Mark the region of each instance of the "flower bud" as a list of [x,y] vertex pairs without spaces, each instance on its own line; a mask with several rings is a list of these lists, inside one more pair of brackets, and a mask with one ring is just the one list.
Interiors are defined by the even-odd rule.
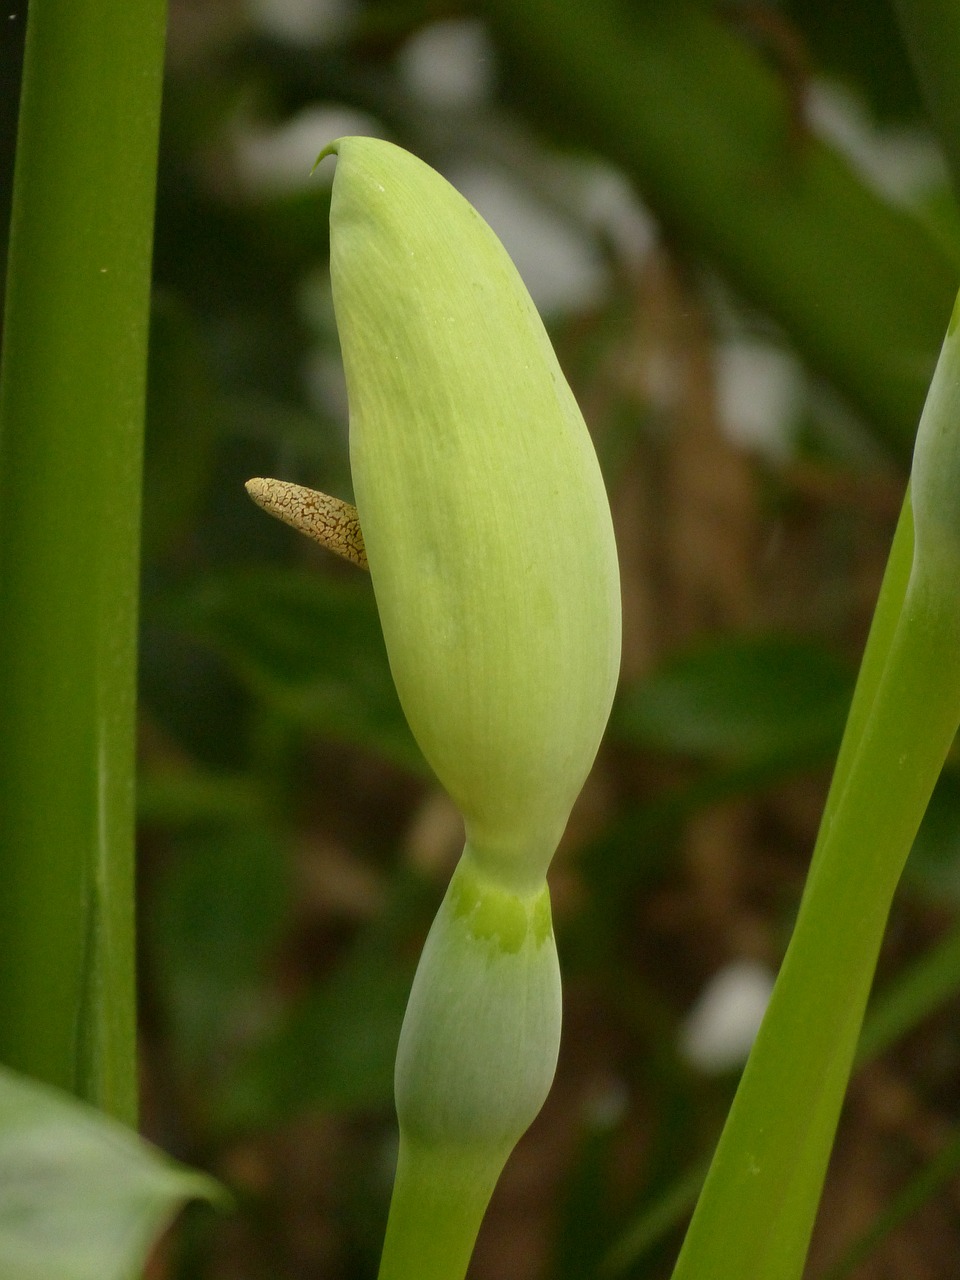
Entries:
[[[591,441],[536,310],[505,250],[476,212],[438,174],[406,152],[374,138],[346,138],[327,149],[339,155],[331,202],[331,273],[350,407],[350,452],[358,519],[394,678],[408,721],[429,763],[464,815],[468,843],[423,950],[401,1033],[395,1077],[401,1144],[380,1280],[462,1280],[483,1211],[506,1158],[545,1100],[556,1065],[561,1019],[560,981],[545,872],[594,757],[609,713],[620,662],[619,571],[608,505]],[[256,500],[334,546],[356,521],[332,500],[260,480],[253,485]]]
[[330,145],[338,158],[331,203],[331,273],[350,404],[350,454],[357,509],[393,676],[407,718],[426,758],[464,815],[468,844],[478,869],[524,894],[539,886],[596,752],[612,700],[619,665],[620,613],[617,558],[606,495],[589,435],[528,293],[499,241],[475,211],[444,179],[415,157],[379,139],[354,137]]

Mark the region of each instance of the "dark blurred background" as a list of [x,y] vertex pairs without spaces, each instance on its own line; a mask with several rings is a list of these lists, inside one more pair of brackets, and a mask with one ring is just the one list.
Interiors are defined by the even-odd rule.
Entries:
[[[342,133],[377,133],[413,150],[451,179],[501,234],[543,313],[595,439],[615,513],[626,615],[622,685],[607,738],[550,876],[566,990],[564,1039],[555,1091],[508,1167],[476,1250],[475,1280],[668,1277],[702,1164],[714,1143],[790,930],[904,484],[916,415],[960,274],[960,219],[889,6],[880,0],[654,5],[638,1],[172,0],[159,185],[144,506],[139,810],[143,1094],[145,1131],[179,1158],[212,1171],[236,1194],[235,1215],[191,1209],[157,1251],[149,1280],[361,1280],[375,1275],[396,1150],[390,1079],[398,1029],[419,949],[461,845],[461,823],[417,754],[393,693],[368,580],[255,510],[242,489],[250,475],[276,475],[350,498],[345,399],[326,263],[331,160],[310,176],[316,152]],[[902,1013],[853,1081],[808,1274],[928,1280],[956,1276],[960,1231],[958,1160],[960,773],[951,759],[910,862],[881,961],[878,988]],[[7,216],[24,3],[0,14],[4,229]],[[832,311],[883,270],[897,307],[865,306],[861,328],[831,330]]]

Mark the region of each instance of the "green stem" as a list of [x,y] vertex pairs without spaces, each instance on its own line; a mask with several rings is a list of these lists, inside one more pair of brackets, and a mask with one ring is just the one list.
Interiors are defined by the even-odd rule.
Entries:
[[0,688],[0,843],[3,889],[0,899],[0,1058],[12,1067],[74,1092],[129,1122],[136,1118],[133,927],[133,735],[140,478],[152,229],[165,21],[165,0],[31,0],[19,126],[0,387]]
[[960,461],[957,426],[960,391],[960,326],[952,323],[932,383],[918,437],[913,479],[916,529],[906,500],[798,918],[765,1021],[745,1070],[676,1269],[674,1280],[710,1275],[714,1280],[795,1280],[801,1273],[833,1138],[892,897],[934,785],[960,722],[960,526],[955,510]]
[[826,802],[811,866],[812,872],[825,844],[824,834],[830,827],[864,738],[892,649],[908,588],[914,555],[914,523],[909,484],[904,498],[871,624]]
[[399,1157],[379,1280],[463,1280],[486,1205],[512,1149],[538,1113],[552,1083],[560,1037],[560,980],[546,883],[531,895],[520,896],[487,874],[468,843],[428,935],[413,984],[398,1047],[395,1088],[400,1134]]
[[461,1280],[467,1270],[483,1216],[506,1158],[502,1151],[493,1152],[486,1161],[476,1149],[461,1152],[454,1149],[414,1148],[401,1136],[397,1170],[378,1280]]
[[[891,981],[870,1004],[857,1047],[856,1065],[861,1066],[877,1058],[927,1016],[953,999],[960,983],[960,928],[955,928]],[[635,1265],[642,1255],[680,1225],[693,1209],[706,1177],[708,1162],[699,1162],[684,1170],[650,1205],[643,1208],[611,1247],[602,1264],[603,1274],[616,1275]]]

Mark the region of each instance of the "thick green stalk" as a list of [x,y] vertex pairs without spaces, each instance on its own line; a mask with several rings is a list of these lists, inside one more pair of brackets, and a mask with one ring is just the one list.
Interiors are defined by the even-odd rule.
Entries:
[[921,421],[912,480],[913,521],[908,494],[796,927],[763,1025],[746,1068],[678,1262],[674,1280],[710,1275],[713,1280],[796,1280],[800,1276],[892,896],[960,717],[960,520],[955,511],[960,483],[960,330],[955,309]]
[[487,1205],[505,1162],[504,1153],[494,1150],[486,1161],[475,1152],[463,1153],[456,1150],[416,1150],[401,1134],[398,1164],[378,1280],[449,1280],[466,1274],[476,1239]]
[[813,856],[812,871],[825,843],[823,834],[832,824],[835,811],[845,791],[848,778],[861,747],[892,650],[907,593],[914,557],[914,523],[909,484],[899,517],[860,667],[821,823],[820,833]]
[[628,6],[620,0],[478,0],[477,8],[491,21],[509,68],[505,79],[568,138],[577,137],[624,167],[666,226],[723,272],[745,295],[779,321],[809,361],[827,375],[870,419],[891,447],[906,457],[955,292],[959,270],[910,214],[892,207],[861,181],[845,160],[811,133],[803,121],[805,86],[785,70],[781,74],[702,4],[645,0]]
[[31,0],[19,128],[0,385],[0,823],[0,1057],[7,1065],[74,1092],[129,1122],[136,1114],[133,928],[133,735],[140,478],[152,229],[165,19],[165,0]]

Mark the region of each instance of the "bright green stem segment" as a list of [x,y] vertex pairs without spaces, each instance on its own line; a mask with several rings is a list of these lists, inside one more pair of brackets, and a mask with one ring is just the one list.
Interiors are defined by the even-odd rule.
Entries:
[[960,723],[960,520],[955,507],[960,485],[960,326],[951,325],[931,387],[918,435],[911,494],[905,500],[797,923],[766,1018],[742,1079],[673,1277],[679,1280],[796,1280],[801,1274],[865,1006],[893,894],[940,769]]
[[417,1148],[401,1137],[396,1178],[378,1280],[463,1280],[482,1219],[506,1158],[502,1151],[487,1153],[479,1149],[468,1151]]
[[152,229],[165,21],[165,0],[31,0],[18,141],[0,388],[0,765],[0,1059],[19,1070],[78,1094],[123,1119],[134,1120],[136,1105],[133,975],[133,734],[140,477]]

